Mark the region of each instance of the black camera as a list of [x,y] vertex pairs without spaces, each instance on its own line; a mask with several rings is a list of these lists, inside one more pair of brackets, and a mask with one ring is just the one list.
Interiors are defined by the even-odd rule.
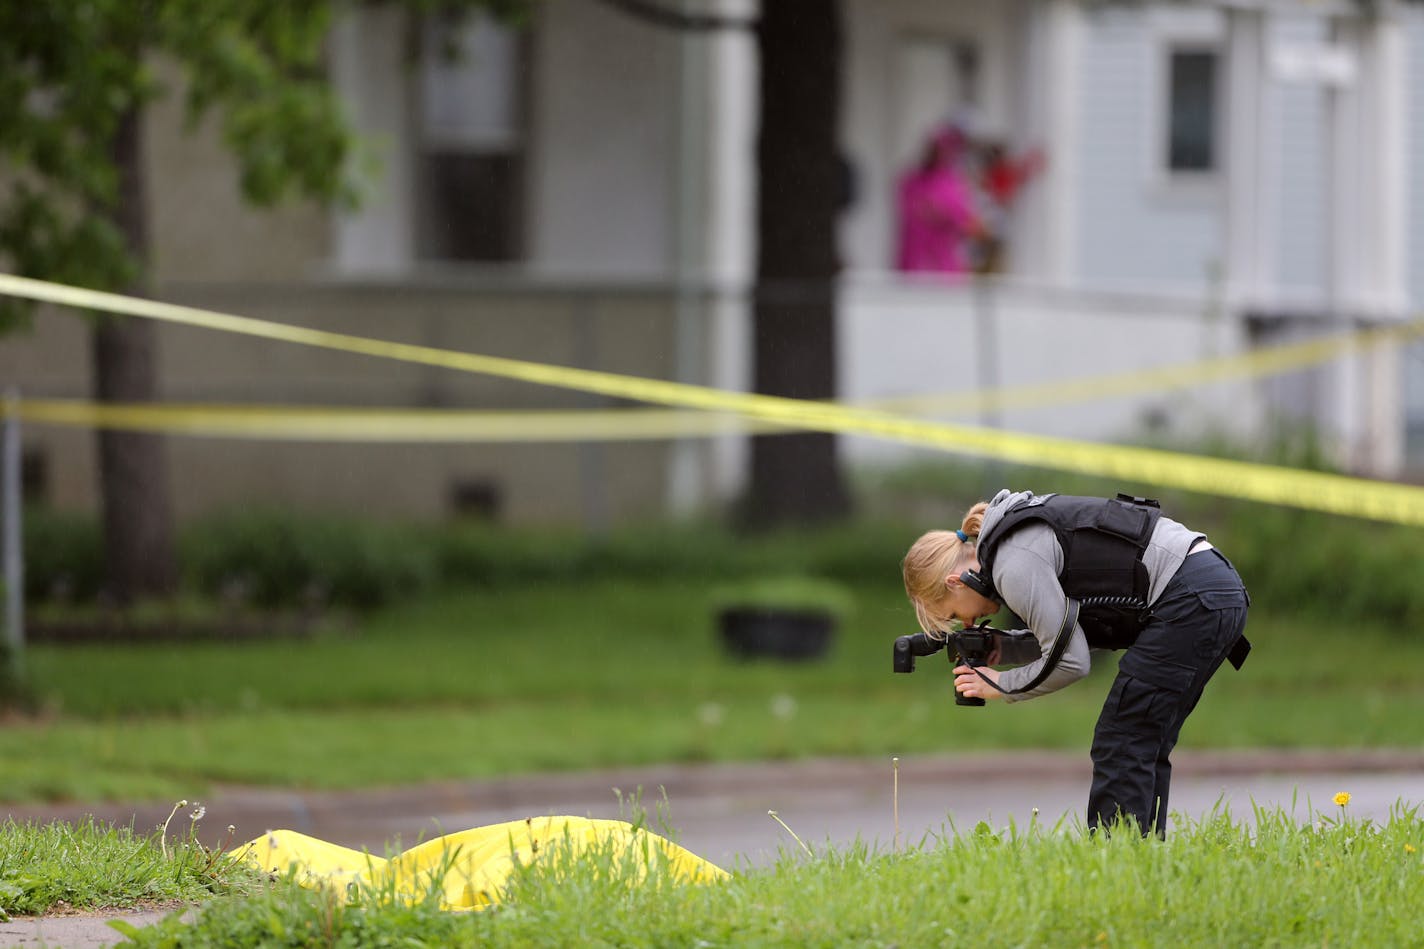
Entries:
[[[952,644],[956,653],[946,655],[952,667],[961,664],[973,667],[987,665],[996,647],[995,636],[996,630],[980,627],[972,627],[961,631],[946,633],[946,639],[933,638],[923,632],[899,637],[894,641],[893,666],[894,673],[909,673],[914,672],[916,657],[932,655]],[[966,696],[955,690],[955,704],[962,706],[983,706],[986,702],[982,698]]]

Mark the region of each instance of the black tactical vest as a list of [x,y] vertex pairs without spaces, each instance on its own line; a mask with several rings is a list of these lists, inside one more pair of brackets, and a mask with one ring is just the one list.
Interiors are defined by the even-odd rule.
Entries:
[[1044,523],[1053,529],[1062,548],[1065,560],[1058,578],[1067,596],[1081,602],[1079,621],[1091,648],[1123,649],[1132,644],[1149,618],[1147,606],[1150,581],[1142,558],[1161,513],[1156,501],[1120,494],[1112,499],[1051,494],[1032,497],[1005,512],[987,537],[981,537],[976,545],[981,577],[991,579],[996,545],[1025,523]]

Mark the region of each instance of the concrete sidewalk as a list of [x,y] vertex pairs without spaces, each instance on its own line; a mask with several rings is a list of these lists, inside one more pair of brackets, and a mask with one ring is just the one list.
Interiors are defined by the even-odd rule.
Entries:
[[[860,841],[882,849],[913,842],[970,828],[983,819],[996,827],[1009,823],[1081,821],[1091,769],[1085,752],[903,757],[896,773],[890,759],[824,759],[800,762],[723,765],[671,765],[438,784],[343,793],[223,787],[208,797],[200,837],[215,844],[233,824],[237,843],[252,839],[268,830],[286,828],[347,846],[391,853],[443,833],[538,815],[631,817],[629,801],[640,798],[652,829],[669,834],[690,850],[729,869],[762,866],[801,846],[766,812],[773,811],[813,850]],[[1275,751],[1180,752],[1175,755],[1171,811],[1195,819],[1222,803],[1240,819],[1250,819],[1253,804],[1283,807],[1305,819],[1308,810],[1333,813],[1332,795],[1341,789],[1351,792],[1351,816],[1384,820],[1395,803],[1424,804],[1424,752],[1358,751],[1279,752]],[[103,924],[108,917],[55,917],[0,924],[0,946],[39,945],[93,947],[120,942],[119,934]],[[173,801],[134,805],[27,805],[7,808],[17,821],[77,820],[87,816],[149,832],[169,814]],[[162,917],[161,911],[131,919],[137,925]],[[658,815],[666,799],[665,825]]]

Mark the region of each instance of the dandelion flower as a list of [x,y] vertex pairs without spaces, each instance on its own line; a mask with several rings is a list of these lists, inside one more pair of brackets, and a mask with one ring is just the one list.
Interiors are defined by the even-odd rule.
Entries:
[[1344,807],[1349,804],[1351,797],[1351,793],[1344,791],[1336,793],[1333,798],[1333,802],[1340,807]]
[[1411,844],[1406,843],[1404,846],[1404,849],[1407,854],[1412,854],[1416,852],[1416,848]]

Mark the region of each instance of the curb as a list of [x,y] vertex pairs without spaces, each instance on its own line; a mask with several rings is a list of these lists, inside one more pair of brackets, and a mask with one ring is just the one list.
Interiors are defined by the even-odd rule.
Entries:
[[[338,814],[343,821],[375,820],[387,815],[498,809],[538,811],[568,806],[570,802],[683,800],[735,797],[750,788],[881,788],[895,779],[897,766],[889,756],[881,758],[820,758],[795,761],[653,765],[574,772],[541,773],[504,778],[463,780],[356,790],[310,790],[216,784],[204,797],[211,814],[246,815],[246,820],[233,819],[248,836],[273,827],[310,827]],[[1401,749],[1282,749],[1186,750],[1173,754],[1175,771],[1200,777],[1339,772],[1381,773],[1424,772],[1424,751]],[[1085,752],[1036,751],[903,756],[898,759],[898,778],[922,782],[944,781],[1088,779],[1092,765]],[[76,820],[88,817],[121,825],[156,826],[170,813],[172,801],[72,802],[8,806],[9,816],[16,821]]]

